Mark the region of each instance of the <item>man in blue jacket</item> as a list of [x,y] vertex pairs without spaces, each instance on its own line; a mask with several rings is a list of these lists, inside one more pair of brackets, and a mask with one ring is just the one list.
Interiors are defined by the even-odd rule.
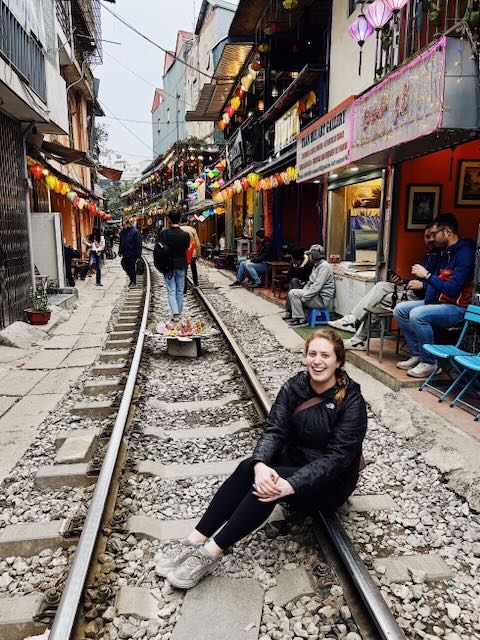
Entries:
[[406,340],[411,357],[405,361],[398,362],[397,367],[407,371],[408,375],[418,378],[425,378],[436,369],[435,359],[423,349],[423,345],[434,343],[433,332],[434,327],[446,328],[456,326],[462,322],[466,307],[471,301],[476,248],[475,241],[458,237],[458,222],[453,214],[447,213],[438,215],[432,224],[431,230],[436,246],[442,251],[436,272],[429,272],[423,265],[415,264],[412,268],[412,273],[418,279],[413,281],[413,286],[423,285],[425,293],[424,300],[402,302],[395,307],[394,316],[398,323]]
[[130,278],[129,288],[136,288],[136,265],[137,259],[141,257],[142,249],[142,238],[137,228],[133,226],[131,220],[125,219],[123,223],[123,228],[120,233],[119,246],[119,254],[122,258],[121,263],[123,269]]

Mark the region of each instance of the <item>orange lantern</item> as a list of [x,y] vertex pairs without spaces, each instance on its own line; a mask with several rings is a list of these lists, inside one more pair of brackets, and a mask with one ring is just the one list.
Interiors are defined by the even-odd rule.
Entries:
[[242,177],[240,182],[241,182],[242,189],[246,192],[249,187],[249,183],[247,177]]
[[227,125],[223,120],[221,120],[217,122],[217,127],[222,131],[224,131]]
[[41,179],[43,176],[43,166],[39,164],[35,164],[30,167],[30,170],[32,174],[37,181]]
[[60,193],[64,196],[70,191],[70,186],[68,183],[64,182],[62,182],[62,188]]
[[55,193],[60,194],[65,183],[63,181],[59,180],[58,181],[53,190],[54,190]]
[[88,205],[88,210],[91,215],[95,215],[95,214],[97,210],[97,205],[93,202],[89,202]]

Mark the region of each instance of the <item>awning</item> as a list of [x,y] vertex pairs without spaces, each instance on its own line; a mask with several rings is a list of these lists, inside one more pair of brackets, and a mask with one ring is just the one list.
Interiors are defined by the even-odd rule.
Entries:
[[198,104],[195,110],[186,112],[186,121],[214,121],[219,119],[225,103],[233,88],[236,81],[246,62],[253,50],[253,43],[249,42],[226,42],[224,46],[222,53],[211,82],[204,84],[200,93]]
[[123,172],[124,171],[112,168],[106,167],[102,165],[98,165],[97,169],[100,174],[112,181],[117,181],[121,180]]
[[267,126],[281,117],[289,108],[293,106],[295,102],[301,98],[311,90],[317,89],[317,82],[325,70],[316,65],[306,65],[295,79],[291,83],[284,92],[265,113],[260,121]]
[[56,142],[48,142],[44,141],[41,147],[41,151],[51,158],[62,164],[68,164],[73,163],[78,164],[92,168],[96,166],[94,161],[89,157],[87,153],[61,144]]
[[195,203],[190,206],[189,207],[188,213],[191,214],[196,213],[200,213],[200,212],[210,208],[215,207],[215,203],[211,200],[210,199],[206,199]]
[[296,162],[296,147],[293,142],[292,148],[278,158],[271,161],[268,161],[256,167],[255,171],[265,176],[271,175],[271,174],[279,171],[286,166]]

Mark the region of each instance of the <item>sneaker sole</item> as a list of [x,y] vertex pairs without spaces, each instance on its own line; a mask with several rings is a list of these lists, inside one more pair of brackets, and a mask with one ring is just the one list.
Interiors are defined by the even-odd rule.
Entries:
[[161,568],[159,569],[155,568],[155,574],[160,577],[167,578],[169,573],[171,573],[175,568],[175,566],[171,566],[167,568]]
[[328,323],[328,326],[337,330],[351,332],[351,333],[355,333],[356,329],[353,325],[345,325],[339,326],[333,323]]
[[194,580],[183,580],[175,578],[172,573],[166,576],[169,582],[175,587],[180,589],[184,589],[188,590],[196,586],[200,581],[211,573],[214,569],[216,565],[210,568],[198,578]]

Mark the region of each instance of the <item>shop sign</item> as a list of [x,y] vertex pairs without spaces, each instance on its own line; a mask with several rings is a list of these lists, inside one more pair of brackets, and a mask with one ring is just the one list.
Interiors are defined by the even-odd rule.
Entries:
[[300,124],[299,105],[298,102],[275,122],[274,153],[277,153],[294,142],[296,137],[300,131]]
[[353,119],[352,160],[354,161],[431,133],[442,125],[446,39],[442,38],[439,42],[409,63],[388,77],[376,87],[355,101]]
[[242,132],[240,128],[233,142],[228,145],[227,154],[227,159],[229,170],[230,177],[232,177],[241,170],[244,164],[244,152],[243,145]]
[[350,160],[350,150],[351,146],[350,133],[352,106],[354,98],[351,97],[321,118],[317,120],[299,134],[297,138],[297,165],[298,175],[297,182],[310,181],[328,172],[347,164]]

